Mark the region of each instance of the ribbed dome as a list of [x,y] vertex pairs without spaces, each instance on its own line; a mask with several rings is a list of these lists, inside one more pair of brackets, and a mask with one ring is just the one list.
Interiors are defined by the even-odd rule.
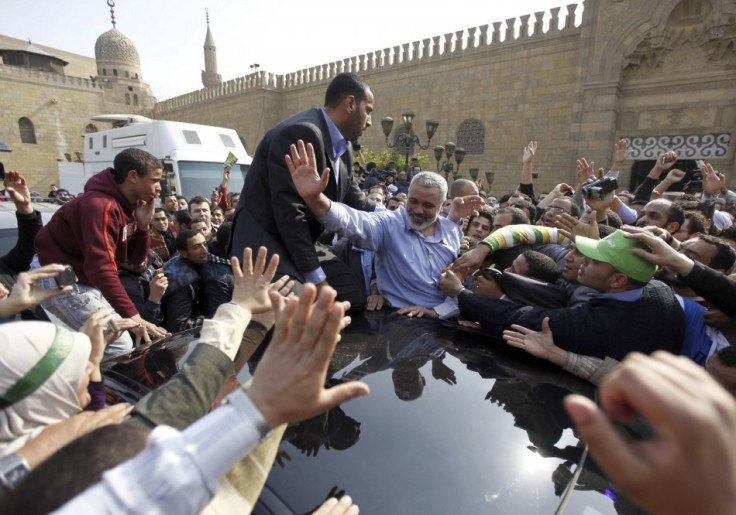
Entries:
[[140,67],[139,55],[132,41],[115,28],[114,28],[99,36],[95,45],[95,56],[99,67],[103,63],[111,63],[121,65],[125,65],[132,68],[139,69]]

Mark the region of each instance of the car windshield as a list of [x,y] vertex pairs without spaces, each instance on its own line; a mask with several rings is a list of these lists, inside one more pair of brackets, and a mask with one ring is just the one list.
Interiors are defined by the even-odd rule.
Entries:
[[[223,168],[223,163],[207,162],[195,162],[179,161],[179,169],[182,191],[180,193],[188,199],[199,195],[208,198],[213,190],[220,184],[222,178]],[[231,178],[228,187],[228,192],[241,192],[243,185],[245,176],[250,166],[242,164],[236,164],[231,171]]]

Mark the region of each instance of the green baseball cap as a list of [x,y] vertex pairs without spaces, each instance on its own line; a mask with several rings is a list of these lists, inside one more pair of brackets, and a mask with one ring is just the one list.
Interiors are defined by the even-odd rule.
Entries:
[[633,254],[632,250],[636,248],[651,251],[650,247],[637,240],[623,237],[627,233],[617,230],[605,238],[598,240],[580,236],[576,237],[575,242],[578,252],[592,259],[608,263],[621,272],[635,280],[645,283],[652,279],[656,269],[655,265]]

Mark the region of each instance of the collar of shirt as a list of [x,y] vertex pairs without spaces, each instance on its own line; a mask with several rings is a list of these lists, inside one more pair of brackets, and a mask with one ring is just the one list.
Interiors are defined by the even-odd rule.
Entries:
[[636,288],[636,289],[613,293],[604,293],[592,294],[590,295],[596,298],[605,298],[617,300],[627,302],[633,302],[641,298],[643,292],[643,288]]
[[[447,238],[448,234],[448,227],[439,222],[442,217],[438,217],[435,223],[435,229],[434,233],[430,235],[426,235],[412,228],[408,220],[408,215],[405,208],[401,207],[394,211],[401,214],[403,219],[404,229],[407,232],[414,232],[429,242],[447,242],[451,241],[451,238]],[[456,224],[450,220],[460,231],[461,224]],[[454,232],[456,228],[451,226],[450,231]]]
[[336,166],[333,172],[337,183],[339,175],[340,157],[348,150],[349,142],[344,137],[329,116],[323,107],[321,110],[326,123],[332,144],[332,156]]

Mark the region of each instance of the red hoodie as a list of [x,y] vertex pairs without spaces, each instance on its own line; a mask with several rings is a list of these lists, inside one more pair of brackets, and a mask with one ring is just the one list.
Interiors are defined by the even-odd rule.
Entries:
[[42,265],[54,263],[68,264],[72,266],[81,284],[98,288],[106,299],[122,317],[131,317],[138,313],[118,278],[117,264],[128,260],[134,263],[141,263],[147,255],[150,245],[150,231],[137,230],[135,207],[125,197],[119,186],[115,183],[113,168],[108,168],[90,178],[86,184],[84,193],[61,207],[36,237],[35,248]]

